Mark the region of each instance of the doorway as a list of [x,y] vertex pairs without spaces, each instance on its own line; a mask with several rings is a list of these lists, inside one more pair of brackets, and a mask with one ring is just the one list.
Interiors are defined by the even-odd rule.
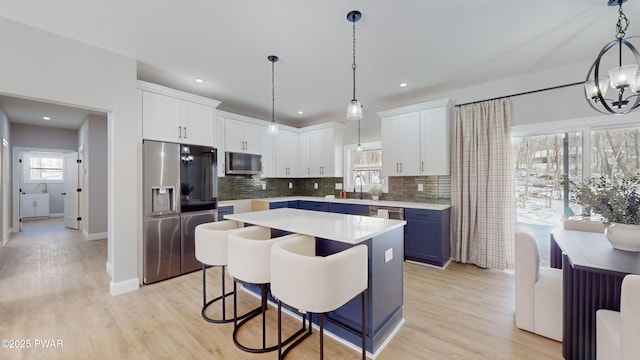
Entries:
[[16,158],[14,170],[20,182],[14,183],[14,193],[18,193],[18,209],[20,230],[34,220],[59,217],[64,218],[63,225],[72,229],[78,229],[78,194],[80,189],[78,185],[78,153],[71,150],[63,151],[55,149],[40,149],[13,147]]
[[[82,157],[83,162],[74,164],[76,184],[71,184],[65,189],[61,182],[56,185],[47,183],[46,191],[52,198],[50,215],[65,217],[70,226],[79,228],[87,241],[107,238],[108,214],[107,210],[108,196],[107,180],[108,176],[107,165],[108,143],[107,114],[102,112],[0,95],[0,104],[8,117],[11,137],[9,141],[11,154],[8,168],[12,180],[9,184],[9,190],[4,194],[10,198],[11,208],[7,213],[10,218],[10,227],[12,232],[18,232],[23,224],[20,220],[20,188],[22,171],[15,171],[20,160],[17,152],[36,150],[61,153],[76,153],[75,160]],[[75,212],[65,214],[64,201],[82,204]],[[45,190],[42,183],[39,188],[27,188],[31,193]],[[89,169],[90,162],[95,165]],[[94,204],[90,210],[88,204]],[[90,186],[94,194],[89,191]],[[47,115],[45,120],[43,114]]]

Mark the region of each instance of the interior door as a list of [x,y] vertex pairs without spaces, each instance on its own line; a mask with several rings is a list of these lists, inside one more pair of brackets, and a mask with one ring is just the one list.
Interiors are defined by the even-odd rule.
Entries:
[[78,218],[78,172],[77,153],[71,153],[64,156],[64,189],[62,194],[64,201],[64,226],[70,228],[75,229],[79,229]]

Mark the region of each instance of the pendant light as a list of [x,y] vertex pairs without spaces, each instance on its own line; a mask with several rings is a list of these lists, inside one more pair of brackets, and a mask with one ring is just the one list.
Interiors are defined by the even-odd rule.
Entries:
[[353,23],[353,61],[352,65],[353,77],[353,97],[348,106],[346,120],[360,120],[363,118],[362,111],[362,107],[360,103],[356,98],[356,83],[355,79],[356,69],[356,23],[362,16],[360,11],[354,10],[347,13],[347,20]]
[[278,124],[275,120],[275,89],[274,64],[280,59],[274,55],[268,55],[268,59],[272,64],[272,118],[268,128],[268,133],[272,135],[279,135],[279,128]]
[[[592,108],[604,114],[626,114],[640,106],[640,74],[638,70],[640,62],[640,53],[629,41],[638,37],[624,37],[629,25],[629,21],[622,9],[622,4],[628,0],[608,0],[608,6],[619,6],[615,39],[604,46],[589,70],[585,83],[585,97]],[[616,49],[611,53],[617,53],[616,66],[608,71],[609,78],[600,75],[600,65],[604,55],[611,49]],[[610,98],[605,97],[609,89]],[[623,63],[623,51],[625,54]]]

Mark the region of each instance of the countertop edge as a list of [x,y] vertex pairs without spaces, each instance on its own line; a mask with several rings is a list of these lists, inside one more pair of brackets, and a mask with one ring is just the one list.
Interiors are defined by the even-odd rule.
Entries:
[[[396,207],[417,209],[438,210],[445,210],[450,208],[451,204],[445,204],[423,203],[399,201],[381,200],[376,201],[367,199],[359,200],[361,199],[351,199],[331,198],[307,196],[292,196],[288,197],[258,198],[254,199],[254,201],[262,201],[270,203],[275,202],[300,200],[333,203],[351,204],[358,205],[389,207]],[[229,200],[220,203],[232,203],[234,200]]]

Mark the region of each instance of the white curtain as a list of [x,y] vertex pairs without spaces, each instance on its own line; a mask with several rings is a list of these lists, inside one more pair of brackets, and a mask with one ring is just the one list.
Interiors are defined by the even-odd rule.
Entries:
[[475,264],[481,267],[498,269],[513,268],[514,258],[514,241],[516,225],[512,156],[510,133],[511,113],[509,99],[500,99],[457,107],[455,112],[454,137],[452,144],[451,176],[452,198],[451,230],[452,236],[452,256],[455,261]]

